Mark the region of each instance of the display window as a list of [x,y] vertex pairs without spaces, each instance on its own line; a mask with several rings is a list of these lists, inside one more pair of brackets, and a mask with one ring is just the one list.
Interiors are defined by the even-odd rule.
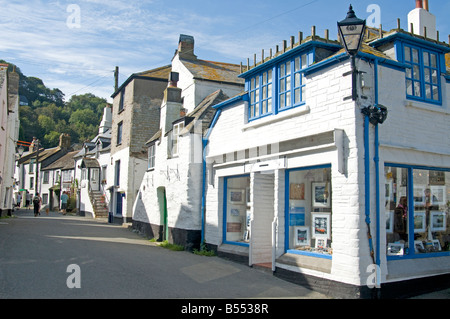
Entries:
[[306,254],[331,257],[332,253],[332,209],[331,176],[331,165],[293,170],[287,172],[287,182],[286,230],[286,243],[287,251],[291,253]]
[[385,166],[386,185],[385,202],[387,249],[387,256],[423,256],[450,251],[450,223],[449,219],[450,205],[450,171],[441,169],[430,169],[419,167],[401,167]]
[[225,178],[224,207],[224,242],[228,243],[241,244],[247,246],[250,239],[250,225],[251,215],[250,205],[251,207],[250,198],[250,177],[246,174],[245,176],[231,177]]

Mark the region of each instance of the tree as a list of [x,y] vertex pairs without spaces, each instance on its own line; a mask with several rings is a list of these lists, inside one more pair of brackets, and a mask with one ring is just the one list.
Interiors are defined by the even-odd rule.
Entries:
[[[56,88],[51,89],[45,86],[44,82],[40,79],[36,77],[29,77],[24,75],[19,68],[10,63],[9,72],[15,67],[15,71],[19,74],[19,94],[27,98],[29,105],[20,105],[19,110],[20,125],[19,132],[19,140],[30,141],[36,136],[45,148],[57,146],[59,140],[59,136],[63,133],[69,134],[73,143],[78,143],[93,139],[97,133],[100,122],[103,114],[103,110],[107,105],[107,100],[90,93],[72,96],[68,102],[64,102],[64,94],[60,89]],[[1,59],[0,63],[9,63]]]

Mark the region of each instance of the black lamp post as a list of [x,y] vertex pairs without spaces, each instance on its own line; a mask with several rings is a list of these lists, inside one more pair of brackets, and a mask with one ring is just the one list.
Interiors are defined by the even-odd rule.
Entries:
[[351,4],[349,10],[345,19],[337,23],[340,37],[347,52],[351,56],[352,78],[352,99],[354,102],[357,98],[357,88],[356,77],[357,73],[356,68],[356,55],[360,48],[364,34],[366,23],[366,21],[358,18],[356,16]]

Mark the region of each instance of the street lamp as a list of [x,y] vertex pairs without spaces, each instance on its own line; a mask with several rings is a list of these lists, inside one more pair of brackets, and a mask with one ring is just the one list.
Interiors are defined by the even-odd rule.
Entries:
[[355,101],[357,97],[356,76],[357,73],[356,68],[356,55],[360,48],[364,34],[366,23],[366,21],[358,18],[356,16],[351,4],[349,10],[345,19],[337,23],[338,28],[340,37],[347,52],[351,56],[352,79],[352,100]]

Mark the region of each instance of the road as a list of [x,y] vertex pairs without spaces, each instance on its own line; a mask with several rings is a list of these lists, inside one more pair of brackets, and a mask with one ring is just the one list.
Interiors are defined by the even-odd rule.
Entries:
[[33,299],[37,298],[48,299],[120,299],[237,298],[328,299],[324,295],[277,278],[268,273],[220,258],[199,256],[189,252],[175,252],[159,247],[130,230],[119,225],[112,225],[103,220],[97,220],[74,216],[63,215],[53,212],[34,217],[31,210],[21,210],[14,213],[14,218],[0,219],[0,298]]

